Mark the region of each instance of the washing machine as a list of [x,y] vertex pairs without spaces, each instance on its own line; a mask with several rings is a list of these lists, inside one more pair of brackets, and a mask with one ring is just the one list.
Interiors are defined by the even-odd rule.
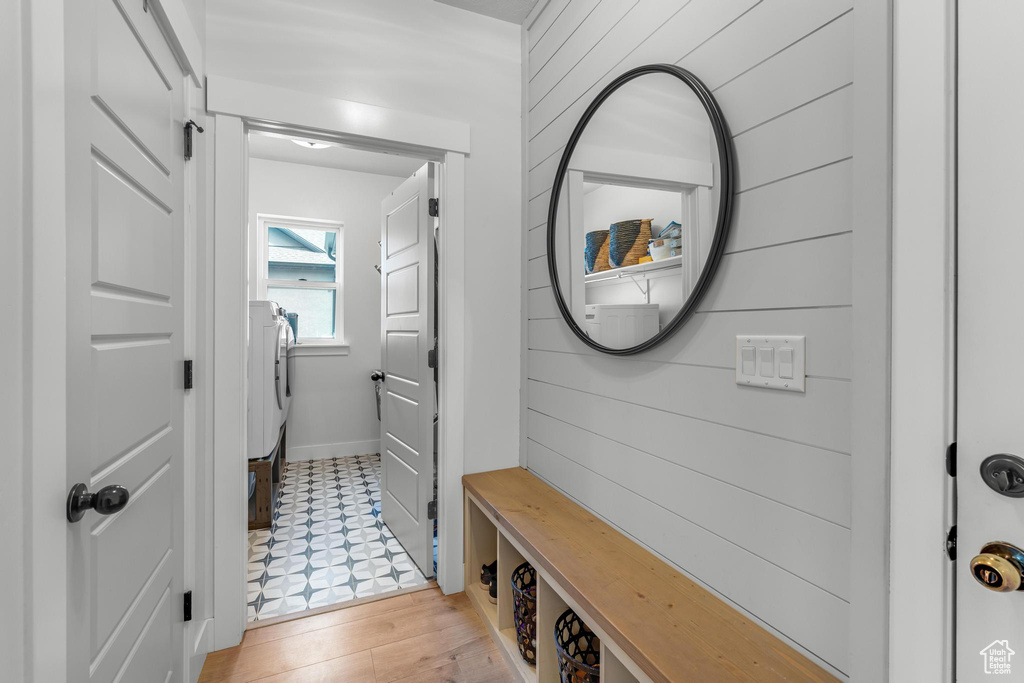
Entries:
[[273,452],[282,428],[286,422],[290,408],[291,394],[290,351],[295,341],[284,311],[272,301],[251,301],[249,305],[248,404],[248,459],[264,458]]

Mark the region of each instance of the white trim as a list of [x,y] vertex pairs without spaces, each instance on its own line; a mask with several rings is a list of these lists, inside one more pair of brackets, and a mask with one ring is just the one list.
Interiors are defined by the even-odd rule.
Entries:
[[[197,486],[198,472],[197,407],[199,390],[194,388],[183,391],[183,516],[183,590],[188,591],[203,587],[197,581],[204,569],[197,562],[199,544],[206,541],[197,528]],[[197,280],[198,272],[198,220],[197,197],[198,192],[196,163],[183,163],[184,179],[183,252],[183,335],[182,353],[184,359],[195,359],[197,354],[198,300]],[[200,670],[207,651],[197,652],[194,648],[202,621],[196,621],[184,624],[182,668],[188,682],[198,679],[199,670],[193,670],[193,659]],[[183,114],[186,119],[190,117],[199,95],[198,89],[188,76],[183,76]]]
[[[519,407],[518,425],[519,429],[519,466],[528,470],[528,396],[527,391],[529,376],[529,320],[528,316],[529,274],[529,192],[524,190],[520,199],[521,215],[521,245],[520,268],[521,273],[520,302],[520,360]],[[521,188],[529,188],[529,109],[529,89],[525,86],[521,90]],[[529,83],[529,37],[528,32],[547,4],[549,0],[540,0],[524,23],[521,32],[521,83]]]
[[[343,143],[440,162],[440,311],[439,485],[438,584],[446,594],[463,591],[462,528],[463,522],[462,477],[465,460],[465,229],[465,156],[469,143],[469,128],[465,124],[248,83],[210,77],[207,83],[208,108],[215,113],[216,177],[215,264],[215,424],[214,583],[214,648],[221,649],[240,643],[245,627],[246,507],[244,485],[246,322],[242,310],[248,297],[247,262],[247,131],[256,129],[308,135],[309,131]],[[353,120],[358,114],[377,119],[372,121]]]
[[149,0],[149,6],[162,24],[171,47],[182,68],[197,87],[202,88],[202,75],[204,67],[204,56],[202,44],[188,15],[182,0]]
[[468,154],[470,149],[470,125],[421,114],[315,95],[257,83],[210,75],[207,79],[207,108],[210,113],[238,116],[254,123],[261,122],[346,137],[350,143],[375,144],[387,149],[404,147],[415,157],[418,149],[451,151]]
[[[344,225],[342,221],[284,216],[271,214],[257,213],[256,238],[257,250],[255,268],[258,299],[265,300],[269,298],[268,290],[270,286],[285,288],[331,290],[335,292],[334,337],[328,338],[308,338],[299,337],[297,341],[302,344],[340,347],[345,346],[344,287]],[[287,280],[272,280],[268,278],[269,242],[268,223],[274,223],[274,227],[307,227],[313,229],[336,233],[335,266],[335,282],[306,282]],[[347,355],[347,349],[345,354],[322,354],[325,355]],[[299,353],[297,355],[315,355]]]
[[214,601],[213,606],[214,628],[213,649],[222,649],[239,643],[246,624],[245,604],[246,600],[245,572],[247,557],[246,477],[247,457],[246,451],[247,343],[247,207],[247,138],[241,118],[217,115],[208,131],[214,132],[215,158],[214,293],[214,329],[213,398],[215,421],[212,426],[214,435]]
[[465,385],[466,329],[465,310],[466,302],[465,279],[465,156],[456,152],[448,152],[439,173],[441,220],[439,235],[440,268],[438,326],[440,331],[439,358],[440,380],[438,408],[439,415],[438,474],[439,489],[438,550],[437,582],[445,594],[461,592],[464,588],[462,477],[465,471]]
[[888,682],[889,602],[889,510],[891,311],[892,83],[892,28],[891,1],[861,4],[854,13],[854,80],[857,94],[853,105],[853,224],[852,287],[853,309],[851,414],[851,514],[849,654],[849,677],[857,681]]
[[67,494],[66,383],[67,310],[64,271],[66,246],[64,12],[64,0],[38,0],[20,3],[22,88],[14,96],[22,101],[22,166],[23,196],[22,249],[5,251],[8,256],[18,259],[24,290],[10,294],[21,297],[22,394],[21,451],[11,456],[20,458],[25,499],[19,511],[9,510],[5,525],[23,523],[22,546],[11,550],[12,561],[23,563],[24,599],[24,648],[22,654],[25,680],[35,683],[59,683],[67,679],[67,523],[61,507]]
[[372,440],[345,442],[317,445],[297,446],[287,446],[287,462],[304,461],[311,461],[380,453],[380,439]]
[[333,342],[304,341],[289,348],[288,356],[299,357],[350,356],[350,345],[343,343]]
[[920,0],[897,0],[894,20],[893,279],[890,585],[913,588],[893,591],[890,600],[890,680],[953,680],[953,567],[943,552],[944,537],[953,520],[953,480],[940,464],[946,448],[954,439],[955,367],[955,26],[955,4]]

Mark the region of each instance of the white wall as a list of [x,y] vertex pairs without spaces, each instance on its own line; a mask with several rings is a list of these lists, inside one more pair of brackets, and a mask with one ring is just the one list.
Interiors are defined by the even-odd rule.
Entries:
[[[551,0],[527,34],[527,255],[528,349],[525,465],[839,674],[851,673],[851,544],[853,253],[853,0],[783,3],[738,0],[646,1]],[[694,72],[714,91],[734,136],[738,165],[735,213],[725,255],[710,291],[691,321],[658,349],[628,358],[600,356],[575,339],[560,318],[551,293],[546,261],[545,222],[553,176],[565,142],[586,106],[607,82],[630,67],[659,62],[676,63]],[[734,336],[750,333],[807,335],[807,393],[793,394],[738,387],[734,382]]]
[[342,249],[344,340],[349,346],[349,355],[296,357],[289,422],[289,460],[296,460],[379,452],[380,427],[377,418],[370,372],[380,366],[380,278],[373,266],[380,263],[380,223],[381,201],[405,179],[403,178],[251,158],[249,173],[249,209],[251,273],[255,272],[256,215],[262,213],[343,222]]
[[206,37],[206,8],[207,0],[182,0],[182,2],[199,40],[201,45],[205,45]]
[[328,96],[413,111],[470,123],[472,149],[466,165],[466,330],[466,410],[465,465],[467,473],[512,466],[518,462],[519,429],[520,333],[521,158],[520,139],[520,34],[517,26],[424,0],[345,0],[310,0],[301,4],[258,0],[207,0],[208,72]]

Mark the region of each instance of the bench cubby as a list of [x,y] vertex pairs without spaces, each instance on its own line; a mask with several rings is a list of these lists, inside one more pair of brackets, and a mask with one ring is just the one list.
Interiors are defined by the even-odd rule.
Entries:
[[[570,607],[601,640],[601,683],[750,681],[837,681],[831,674],[753,621],[569,499],[520,467],[464,476],[466,592],[518,680],[527,683],[560,683],[554,636],[555,620]],[[537,573],[537,664],[529,665],[521,658],[516,639],[510,581],[513,570],[526,560]],[[498,605],[493,605],[479,585],[480,566],[498,559]]]

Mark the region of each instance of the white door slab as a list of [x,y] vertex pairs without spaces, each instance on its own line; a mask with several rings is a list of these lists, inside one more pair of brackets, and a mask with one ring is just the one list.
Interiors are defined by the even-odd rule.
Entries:
[[426,577],[434,575],[433,558],[434,521],[428,517],[428,505],[434,498],[433,421],[435,413],[434,374],[428,363],[428,351],[433,347],[434,333],[435,254],[433,240],[434,219],[429,215],[428,204],[434,185],[432,164],[426,164],[382,202],[382,308],[382,368],[385,374],[381,411],[382,515],[384,521]]
[[1024,363],[1019,361],[1024,333],[1024,269],[1021,264],[1024,247],[1024,230],[1021,225],[1021,188],[1024,184],[1024,131],[1019,122],[1024,105],[1024,27],[1024,5],[1013,0],[960,3],[958,7],[958,189],[957,398],[957,487],[956,648],[957,682],[988,681],[996,675],[1003,681],[1024,681],[1024,591],[994,592],[979,584],[971,573],[971,560],[990,541],[1005,541],[1024,548],[1024,498],[1006,497],[986,486],[978,469],[986,457],[1003,452],[1024,457]]
[[185,77],[154,16],[140,0],[78,0],[66,3],[67,151],[67,426],[67,487],[82,482],[93,492],[113,483],[126,487],[131,495],[126,508],[108,517],[89,510],[79,522],[68,525],[68,679],[71,683],[121,681],[179,681],[183,674],[183,463],[184,195],[183,126]]

